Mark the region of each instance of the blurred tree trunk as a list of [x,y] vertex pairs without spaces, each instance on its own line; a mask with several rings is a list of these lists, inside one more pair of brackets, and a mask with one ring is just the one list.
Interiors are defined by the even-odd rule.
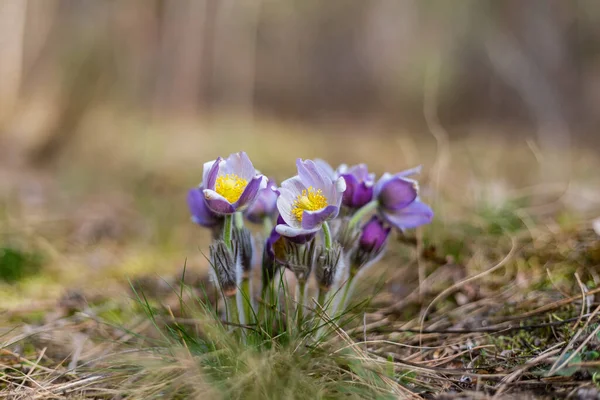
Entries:
[[0,3],[0,111],[0,121],[2,121],[10,115],[18,99],[20,90],[23,73],[24,39],[27,5],[27,0],[2,0]]
[[202,69],[204,65],[203,60],[207,20],[211,17],[210,13],[209,0],[179,0],[162,2],[164,7],[161,18],[161,26],[160,43],[154,107],[158,112],[173,111],[180,113],[190,113],[196,111],[200,101],[202,79],[205,75]]

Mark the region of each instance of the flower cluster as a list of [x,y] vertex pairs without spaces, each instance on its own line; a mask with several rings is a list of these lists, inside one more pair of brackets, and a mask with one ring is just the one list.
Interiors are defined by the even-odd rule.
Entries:
[[[232,309],[237,310],[238,323],[249,323],[252,315],[261,315],[254,308],[261,297],[264,305],[268,293],[275,291],[277,277],[283,279],[279,272],[289,269],[296,277],[296,301],[301,309],[310,279],[314,279],[318,288],[318,302],[325,308],[325,304],[335,304],[332,313],[340,312],[346,305],[352,293],[353,284],[360,275],[383,256],[392,228],[405,230],[429,223],[433,217],[432,209],[420,200],[418,182],[410,178],[421,171],[417,168],[394,174],[385,173],[377,180],[364,163],[353,166],[342,165],[335,169],[322,160],[296,160],[297,174],[278,185],[256,170],[245,152],[239,152],[204,164],[203,179],[199,186],[188,192],[188,203],[193,222],[211,230],[214,240],[210,247],[210,257],[213,281],[220,289]],[[252,291],[253,270],[262,268],[261,278],[262,291],[256,295]],[[262,225],[264,234],[253,234],[244,221]],[[341,297],[330,302],[335,294]],[[230,312],[229,318],[236,319]]]

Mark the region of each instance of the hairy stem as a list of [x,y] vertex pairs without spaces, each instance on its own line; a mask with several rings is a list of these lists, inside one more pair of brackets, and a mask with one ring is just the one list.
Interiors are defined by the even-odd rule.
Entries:
[[230,215],[225,215],[224,220],[223,239],[225,243],[226,246],[231,250],[233,250],[232,245],[232,229],[233,215],[229,214]]
[[378,205],[378,200],[374,200],[366,204],[358,210],[356,212],[350,220],[348,226],[350,228],[352,228],[357,224],[368,214],[376,209]]
[[322,225],[322,229],[324,234],[324,241],[325,247],[326,249],[330,249],[332,245],[332,241],[331,232],[328,224],[325,220]]

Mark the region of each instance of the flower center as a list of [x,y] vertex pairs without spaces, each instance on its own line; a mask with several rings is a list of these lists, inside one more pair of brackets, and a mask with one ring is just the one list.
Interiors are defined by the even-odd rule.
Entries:
[[293,203],[292,213],[299,222],[302,222],[303,213],[306,209],[306,211],[316,211],[325,208],[328,204],[327,199],[322,193],[321,189],[316,190],[310,186],[308,189],[302,191],[302,192]]
[[241,196],[243,192],[247,185],[247,181],[245,179],[241,178],[234,174],[226,174],[228,175],[218,176],[215,185],[215,191],[226,199],[231,203],[235,203]]

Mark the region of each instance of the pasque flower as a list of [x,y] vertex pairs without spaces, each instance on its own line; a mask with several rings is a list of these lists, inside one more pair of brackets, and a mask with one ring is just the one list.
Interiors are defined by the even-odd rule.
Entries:
[[255,223],[262,223],[265,218],[272,218],[275,214],[277,210],[277,193],[271,189],[276,185],[275,180],[269,179],[268,180],[267,186],[259,191],[254,202],[245,210],[244,214],[249,221]]
[[251,205],[255,200],[259,190],[264,189],[267,183],[266,177],[258,173],[254,168],[250,160],[245,152],[231,154],[226,160],[220,157],[213,161],[208,162],[204,164],[203,179],[202,185],[207,207],[216,214],[223,215],[233,214],[237,211],[242,211]]
[[374,195],[378,204],[378,209],[382,217],[390,224],[399,229],[404,229],[413,228],[431,222],[433,216],[433,212],[430,207],[419,200],[418,193],[418,182],[407,177],[420,171],[420,168],[416,168],[393,175],[385,173],[374,186]]
[[343,164],[338,168],[337,172],[339,176],[343,177],[346,183],[346,189],[343,194],[342,204],[352,209],[358,209],[371,201],[373,197],[373,187],[375,183],[375,174],[369,173],[366,164],[360,164],[349,167]]
[[281,235],[292,237],[317,232],[325,221],[332,219],[338,215],[342,199],[342,195],[346,187],[345,180],[341,177],[334,179],[314,162],[310,160],[305,161],[298,159],[296,163],[298,171],[298,175],[284,181],[278,191],[277,208],[285,223],[277,225],[276,229]]

